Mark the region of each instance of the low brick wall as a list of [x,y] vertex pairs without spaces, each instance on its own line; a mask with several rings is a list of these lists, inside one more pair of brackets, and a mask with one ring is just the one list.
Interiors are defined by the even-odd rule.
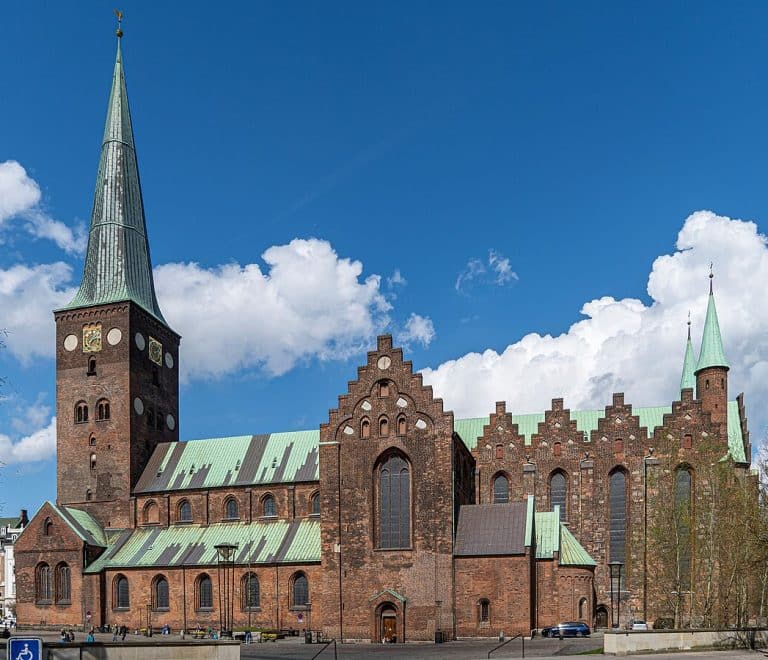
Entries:
[[[150,658],[154,660],[240,660],[240,642],[226,641],[176,642],[133,642],[128,644],[114,643],[70,643],[66,644],[52,643],[44,643],[44,657],[50,660],[143,660]],[[6,660],[6,648],[4,642],[0,651],[0,660]]]
[[676,630],[654,631],[607,631],[604,636],[604,654],[623,655],[671,650],[682,651],[712,648],[745,648],[764,647],[768,641],[768,631],[753,629],[728,629],[724,630]]

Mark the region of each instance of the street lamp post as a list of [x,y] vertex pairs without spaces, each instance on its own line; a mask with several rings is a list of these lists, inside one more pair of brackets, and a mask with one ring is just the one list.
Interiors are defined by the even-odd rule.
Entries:
[[214,546],[217,553],[218,569],[219,604],[220,622],[220,636],[232,638],[234,577],[234,564],[237,545],[225,543]]
[[[618,628],[620,624],[620,609],[621,587],[621,575],[623,563],[619,561],[611,561],[609,565],[611,588],[611,628]],[[614,584],[616,584],[616,594],[614,590]]]

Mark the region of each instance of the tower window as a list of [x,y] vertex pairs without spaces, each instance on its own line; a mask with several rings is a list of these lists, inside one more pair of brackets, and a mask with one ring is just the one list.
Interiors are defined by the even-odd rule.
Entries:
[[85,497],[86,501],[92,501],[93,496],[92,493],[91,489],[87,489],[86,491],[86,495]]
[[155,424],[155,418],[154,409],[150,407],[148,407],[146,413],[147,411],[147,425],[150,429],[154,428]]
[[725,383],[724,378],[721,378],[721,389],[725,389]]
[[97,421],[104,421],[110,419],[110,402],[106,399],[100,399],[97,404]]
[[87,373],[87,375],[96,375],[96,358],[91,356],[88,360]]
[[84,423],[88,421],[88,404],[84,401],[79,401],[75,406],[75,412],[74,410],[75,423]]
[[91,452],[90,457],[90,467],[93,471],[96,467],[96,454]]
[[705,389],[708,390],[709,390],[710,384],[709,380],[708,378],[705,382]]
[[96,437],[93,435],[92,434],[89,438],[89,446],[96,446]]
[[155,366],[152,371],[152,379],[153,385],[158,386],[159,386],[160,382],[159,377],[159,371]]

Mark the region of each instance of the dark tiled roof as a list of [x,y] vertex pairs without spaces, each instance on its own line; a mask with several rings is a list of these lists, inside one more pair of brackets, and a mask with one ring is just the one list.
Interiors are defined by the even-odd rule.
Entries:
[[465,505],[460,508],[454,555],[459,556],[510,555],[525,554],[527,502],[516,502],[506,504]]

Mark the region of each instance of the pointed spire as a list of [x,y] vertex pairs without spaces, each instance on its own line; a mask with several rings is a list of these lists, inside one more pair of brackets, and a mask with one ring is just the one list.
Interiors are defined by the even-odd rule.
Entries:
[[691,328],[690,313],[689,311],[687,324],[688,328],[687,337],[687,341],[683,367],[680,384],[680,390],[688,388],[695,390],[695,378],[694,374],[695,360],[691,337]]
[[164,319],[157,302],[154,285],[137,161],[120,46],[122,31],[119,25],[123,15],[118,13],[117,50],[97,177],[86,258],[80,288],[74,299],[63,309],[68,309],[131,300],[164,323]]
[[723,367],[727,369],[730,367],[724,353],[713,291],[713,279],[712,266],[710,266],[710,290],[707,310],[703,332],[699,358],[696,368],[696,372],[709,367]]

